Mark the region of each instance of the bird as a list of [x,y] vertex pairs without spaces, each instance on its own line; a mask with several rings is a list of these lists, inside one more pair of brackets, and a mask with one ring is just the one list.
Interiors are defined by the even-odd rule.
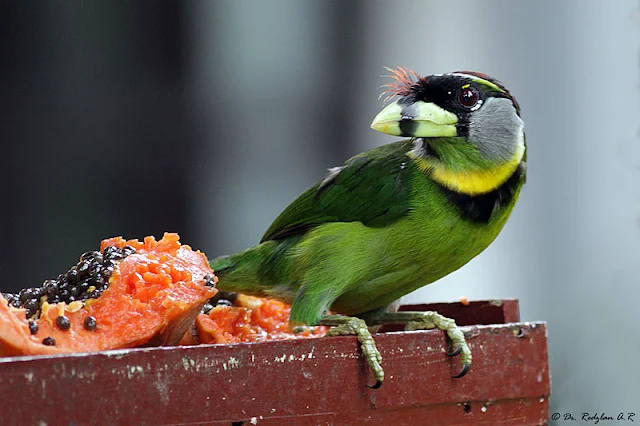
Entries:
[[378,326],[390,323],[406,324],[406,329],[442,329],[451,341],[451,356],[460,355],[462,369],[456,378],[464,376],[470,370],[472,355],[463,333],[453,320],[434,312],[397,312],[400,298],[461,268],[488,247],[502,230],[518,199],[526,178],[526,145],[525,128],[516,99],[501,82],[483,73],[464,71],[422,76],[406,68],[389,69],[392,81],[383,86],[387,104],[372,121],[371,128],[382,133],[404,138],[356,155],[339,167],[329,169],[326,176],[288,205],[268,228],[257,245],[236,254],[215,259],[210,264],[219,279],[217,286],[221,290],[277,299],[291,304],[290,321],[292,325],[331,325],[327,335],[356,335],[363,353],[376,379],[373,389],[379,388],[385,378],[381,357],[371,333]]

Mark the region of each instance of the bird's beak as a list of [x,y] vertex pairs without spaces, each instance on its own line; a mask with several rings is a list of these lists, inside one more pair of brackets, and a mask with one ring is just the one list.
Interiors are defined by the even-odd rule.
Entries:
[[421,101],[411,102],[405,102],[401,99],[384,108],[374,119],[371,125],[372,129],[384,133],[397,136],[414,137],[451,137],[457,135],[456,125],[458,121],[457,115],[447,111],[433,103],[429,103]]

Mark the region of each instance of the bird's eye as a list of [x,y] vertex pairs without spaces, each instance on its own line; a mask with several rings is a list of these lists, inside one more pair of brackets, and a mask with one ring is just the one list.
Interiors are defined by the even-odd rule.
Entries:
[[479,99],[479,95],[477,91],[472,88],[468,87],[463,89],[459,91],[458,99],[461,105],[466,108],[470,109],[477,105]]

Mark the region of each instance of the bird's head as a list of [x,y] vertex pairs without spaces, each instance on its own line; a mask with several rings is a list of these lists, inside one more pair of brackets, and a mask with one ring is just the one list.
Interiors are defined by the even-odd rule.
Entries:
[[466,71],[420,77],[415,72],[401,68],[391,71],[394,82],[386,86],[388,98],[399,97],[375,117],[371,127],[384,133],[415,138],[414,147],[407,155],[435,181],[454,191],[472,196],[488,193],[497,189],[519,170],[524,175],[525,145],[524,124],[520,117],[520,109],[516,100],[500,82],[484,74]]
[[505,86],[498,81],[484,74],[466,71],[420,77],[415,72],[402,68],[391,70],[394,82],[385,86],[387,90],[382,94],[388,94],[388,99],[398,96],[397,100],[386,107],[376,116],[371,125],[373,129],[387,134],[417,138],[423,138],[426,146],[437,151],[439,142],[461,141],[477,153],[479,162],[485,161],[494,164],[512,160],[519,151],[524,152],[524,124],[520,117],[520,109],[518,103]]

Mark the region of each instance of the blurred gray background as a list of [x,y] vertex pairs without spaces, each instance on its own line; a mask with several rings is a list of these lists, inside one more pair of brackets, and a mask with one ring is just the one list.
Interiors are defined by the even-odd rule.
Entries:
[[304,189],[352,155],[394,140],[368,128],[382,104],[378,99],[384,66],[408,66],[422,75],[464,69],[483,71],[502,80],[518,98],[528,131],[528,181],[520,201],[502,234],[484,254],[442,281],[407,296],[410,301],[431,301],[519,297],[524,320],[548,320],[553,389],[552,412],[640,412],[640,313],[640,134],[640,25],[637,0],[543,1],[227,1],[169,2],[0,2],[0,120],[2,205],[0,290],[7,291],[37,284],[68,269],[84,251],[96,248],[102,238],[117,235],[136,237],[178,230],[184,241],[214,257],[254,245],[277,214]]

